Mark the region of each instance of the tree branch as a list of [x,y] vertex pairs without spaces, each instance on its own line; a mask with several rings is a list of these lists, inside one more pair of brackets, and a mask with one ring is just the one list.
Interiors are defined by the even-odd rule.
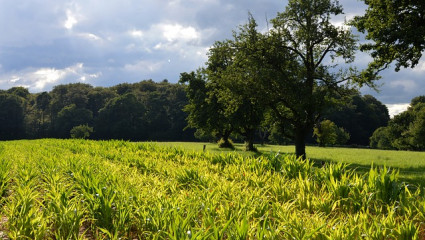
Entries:
[[325,51],[324,51],[322,55],[318,61],[315,65],[314,67],[315,69],[320,65],[324,58],[329,52],[334,51],[330,49],[332,48],[331,47],[334,45],[335,41],[334,39],[327,47]]

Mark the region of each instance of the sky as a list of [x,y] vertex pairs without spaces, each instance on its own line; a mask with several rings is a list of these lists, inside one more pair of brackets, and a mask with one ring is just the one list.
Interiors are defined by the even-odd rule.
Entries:
[[[177,83],[180,73],[193,71],[205,64],[209,47],[216,41],[231,38],[233,32],[238,26],[247,22],[248,12],[251,12],[259,25],[259,30],[266,30],[268,26],[267,21],[275,17],[278,12],[283,12],[288,1],[284,0],[110,0],[18,0],[0,0],[0,89],[8,89],[15,86],[24,86],[34,93],[51,90],[55,85],[79,82],[87,83],[96,86],[111,86],[125,82],[131,83],[149,79],[159,81],[166,80]],[[361,88],[362,94],[371,94],[389,107],[391,115],[404,110],[412,98],[424,94],[425,86],[425,61],[421,61],[415,69],[404,69],[397,73],[392,69],[385,70],[379,83],[379,92],[366,88]],[[340,0],[346,14],[334,20],[335,24],[341,24],[344,20],[363,13],[365,6],[360,0]],[[360,67],[365,66],[370,59],[365,53],[359,53],[356,62]]]

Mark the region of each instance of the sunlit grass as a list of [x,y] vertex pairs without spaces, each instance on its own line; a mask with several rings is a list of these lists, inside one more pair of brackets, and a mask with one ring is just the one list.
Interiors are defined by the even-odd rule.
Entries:
[[[384,150],[360,148],[326,147],[306,146],[307,157],[315,161],[340,162],[350,164],[352,168],[357,168],[358,172],[367,172],[372,165],[379,166],[384,166],[399,169],[401,179],[425,186],[425,152]],[[247,156],[256,156],[273,152],[288,153],[292,154],[296,151],[293,145],[284,146],[276,145],[256,145],[260,153],[250,153],[243,151],[243,144],[235,144],[235,150],[225,149],[221,149],[214,143],[175,142],[159,142],[158,145],[178,147],[188,150],[203,151],[203,146],[206,145],[206,151],[216,154],[224,152],[233,152]]]

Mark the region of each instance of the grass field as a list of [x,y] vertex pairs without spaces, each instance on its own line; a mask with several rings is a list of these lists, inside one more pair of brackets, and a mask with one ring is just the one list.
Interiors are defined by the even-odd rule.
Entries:
[[[120,141],[61,140],[45,139],[0,142],[0,238],[19,239],[198,239],[206,240],[223,239],[247,240],[288,239],[425,239],[425,204],[424,193],[418,189],[414,190],[398,181],[396,172],[378,168],[373,168],[365,174],[356,172],[340,163],[327,163],[323,166],[317,166],[309,160],[303,161],[286,154],[263,154],[255,157],[241,151],[220,153],[210,145],[206,146],[211,152],[202,152],[203,144],[175,143],[136,143]],[[260,150],[267,152],[279,150],[283,153],[287,147],[269,147]],[[179,148],[163,146],[177,144]],[[308,152],[313,156],[313,150],[309,147]],[[323,149],[317,149],[317,157]],[[340,152],[345,149],[333,149]]]
[[[403,151],[382,150],[372,149],[350,148],[343,148],[307,146],[306,150],[308,158],[315,161],[340,162],[350,164],[352,168],[356,168],[358,172],[367,172],[372,165],[379,166],[385,166],[391,168],[399,169],[401,179],[409,182],[425,186],[425,152]],[[208,152],[220,154],[221,153],[235,152],[244,156],[257,156],[261,154],[273,152],[288,153],[294,153],[294,146],[264,145],[256,145],[260,153],[248,153],[243,150],[243,144],[235,144],[235,150],[217,148],[217,144],[211,143],[174,142],[162,142],[157,144],[163,146],[176,147],[180,147],[186,150],[202,151],[205,144]]]

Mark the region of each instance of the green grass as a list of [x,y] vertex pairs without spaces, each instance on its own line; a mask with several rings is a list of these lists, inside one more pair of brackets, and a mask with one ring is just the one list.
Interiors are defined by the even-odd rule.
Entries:
[[[425,187],[425,152],[404,151],[384,150],[370,149],[352,148],[326,147],[306,146],[307,157],[317,162],[321,161],[332,162],[340,162],[350,164],[352,168],[356,168],[358,172],[363,173],[368,171],[372,165],[379,166],[384,166],[400,170],[400,178],[405,181],[415,184],[419,184]],[[217,144],[211,143],[177,142],[160,142],[159,145],[171,147],[180,147],[186,150],[202,151],[205,144],[207,152],[218,154],[225,152],[233,152],[247,156],[257,156],[265,153],[276,152],[293,154],[295,149],[292,145],[285,146],[273,145],[256,145],[260,153],[251,153],[243,151],[243,144],[235,144],[235,150],[225,149],[218,148]]]

